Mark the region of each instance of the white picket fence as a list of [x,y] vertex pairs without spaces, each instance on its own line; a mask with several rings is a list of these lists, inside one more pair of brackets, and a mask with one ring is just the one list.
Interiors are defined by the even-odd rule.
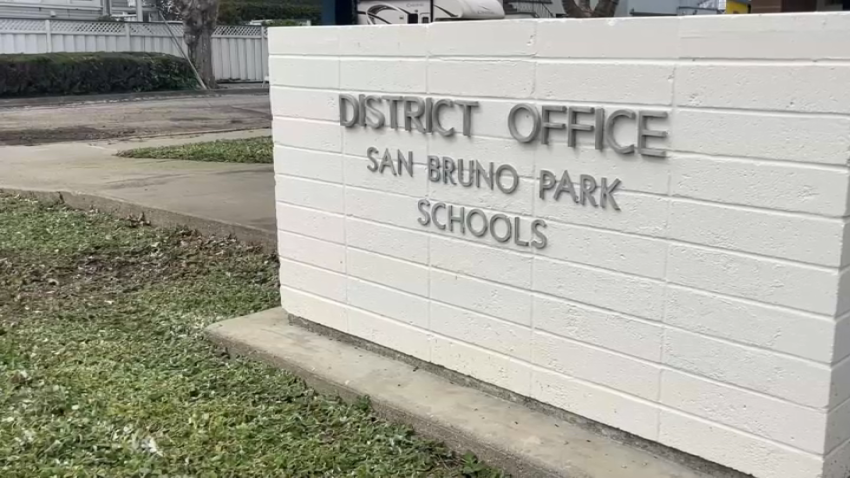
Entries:
[[[20,19],[0,19],[0,53],[99,52],[121,52],[125,51],[158,52],[181,56],[180,48],[187,51],[182,38],[182,28],[180,24]],[[263,81],[268,75],[268,49],[266,29],[262,26],[246,25],[222,25],[217,28],[213,36],[213,60],[214,74],[219,81]],[[169,34],[169,27],[173,35]]]

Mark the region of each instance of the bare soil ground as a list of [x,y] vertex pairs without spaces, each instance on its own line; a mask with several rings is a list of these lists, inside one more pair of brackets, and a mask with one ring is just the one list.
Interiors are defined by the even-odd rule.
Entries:
[[271,118],[268,94],[246,95],[207,97],[162,98],[119,102],[83,103],[65,105],[6,108],[0,109],[0,145],[29,145],[73,141],[90,141],[135,136],[150,136],[199,132],[270,128]]

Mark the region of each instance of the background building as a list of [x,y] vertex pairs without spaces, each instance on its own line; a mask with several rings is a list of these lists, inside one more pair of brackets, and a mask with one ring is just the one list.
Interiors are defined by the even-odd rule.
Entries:
[[752,13],[759,13],[799,12],[823,11],[833,11],[850,10],[850,0],[752,0]]
[[[136,2],[140,0],[0,0],[0,18],[45,19],[49,18],[79,20],[93,20],[110,15],[117,19],[124,19],[128,21],[133,21],[137,19],[136,10]],[[155,13],[152,0],[150,3],[144,2],[143,9],[143,16],[145,20],[151,19],[150,15]]]
[[[850,0],[655,0],[621,0],[616,11],[616,17],[643,16],[711,15],[718,14],[767,13],[850,10]],[[507,17],[525,17],[548,18],[563,16],[564,10],[560,0],[503,0]]]

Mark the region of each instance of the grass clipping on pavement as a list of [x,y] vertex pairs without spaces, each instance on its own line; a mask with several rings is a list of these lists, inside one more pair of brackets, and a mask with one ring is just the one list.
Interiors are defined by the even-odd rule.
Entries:
[[116,155],[121,157],[136,158],[167,159],[219,162],[244,163],[273,163],[273,143],[271,137],[258,137],[243,139],[220,140],[172,146],[133,149],[121,151]]
[[370,412],[367,399],[352,405],[309,389],[298,378],[268,366],[227,355],[204,339],[202,329],[212,322],[272,307],[278,303],[276,258],[233,241],[209,239],[184,231],[152,228],[143,223],[0,196],[0,477],[9,478],[68,476],[138,477],[148,476],[259,477],[308,476],[498,476],[471,456],[457,457],[440,445],[417,437],[409,429],[382,421]]

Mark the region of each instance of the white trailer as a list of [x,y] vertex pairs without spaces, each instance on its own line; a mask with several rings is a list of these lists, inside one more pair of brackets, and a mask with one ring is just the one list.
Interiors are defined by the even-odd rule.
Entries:
[[489,20],[505,18],[505,13],[500,0],[433,0],[433,19],[431,0],[416,0],[412,1],[398,0],[367,0],[357,2],[358,24],[365,25],[408,24],[430,23],[434,21],[475,20]]

